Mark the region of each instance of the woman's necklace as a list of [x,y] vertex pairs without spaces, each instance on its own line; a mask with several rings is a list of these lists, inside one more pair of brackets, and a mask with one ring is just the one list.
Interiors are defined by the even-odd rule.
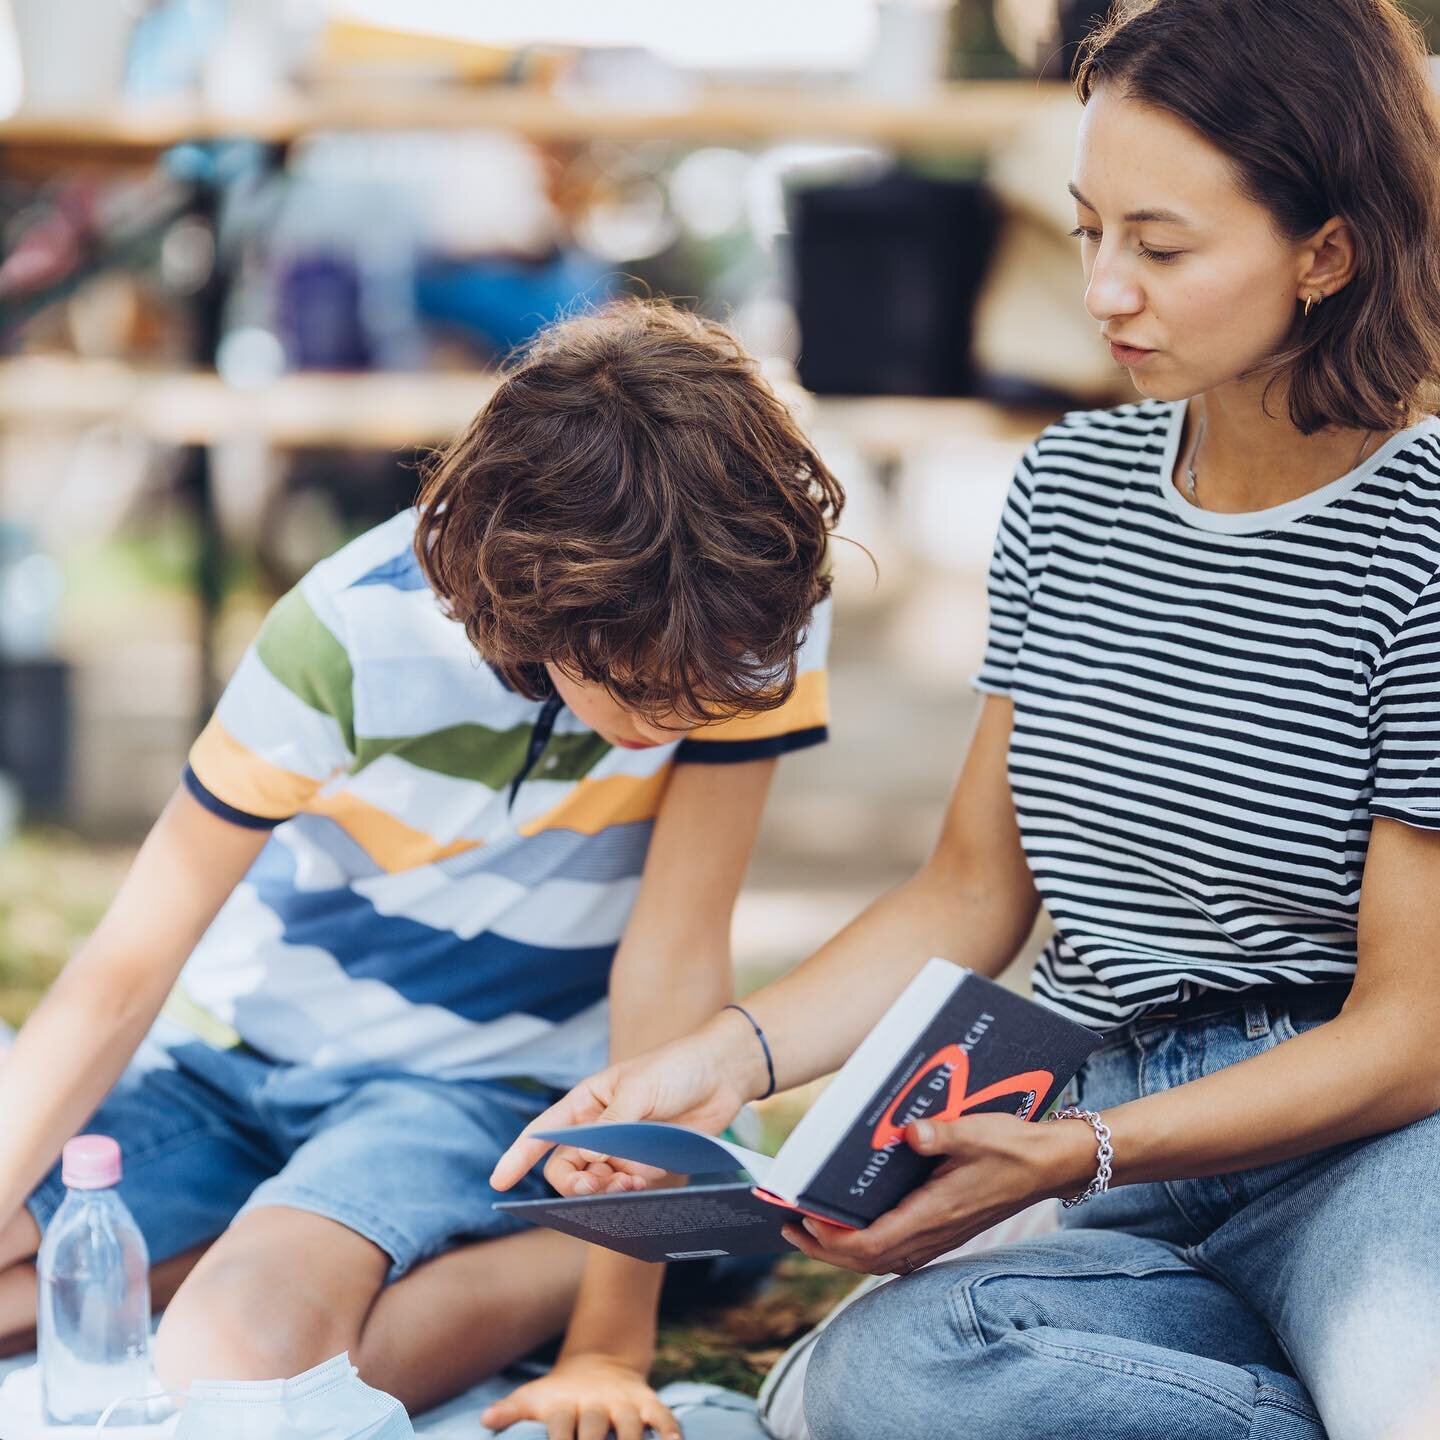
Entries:
[[[1193,504],[1198,504],[1197,495],[1197,480],[1195,464],[1204,436],[1207,417],[1202,414],[1184,469],[1183,483],[1187,499]],[[1376,432],[1366,431],[1356,455],[1345,473],[1352,471],[1359,465]]]
[[1205,430],[1206,417],[1202,414],[1195,438],[1192,443],[1185,467],[1185,487],[1187,499],[1193,504],[1198,504],[1197,495],[1197,480],[1194,464]]

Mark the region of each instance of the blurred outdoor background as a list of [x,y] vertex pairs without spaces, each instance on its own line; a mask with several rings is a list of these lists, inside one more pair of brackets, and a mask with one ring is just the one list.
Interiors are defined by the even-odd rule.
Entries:
[[[554,315],[625,292],[671,296],[732,324],[801,416],[850,493],[841,531],[870,550],[838,544],[832,743],[785,760],[734,929],[742,989],[793,964],[926,858],[976,715],[968,683],[984,643],[984,572],[1010,472],[1026,442],[1065,407],[1133,398],[1084,310],[1067,183],[1078,107],[1065,80],[1076,42],[1105,7],[1096,0],[89,0],[0,0],[0,1048],[107,906],[142,835],[177,782],[189,744],[271,602],[329,550],[412,502],[419,463],[486,403],[497,361]],[[792,1256],[757,1301],[663,1333],[654,1379],[706,1378],[748,1389],[853,1278]],[[772,1143],[803,1109],[811,1091],[779,1096],[765,1108]],[[1440,18],[1440,0],[1406,0],[1417,16]],[[1024,987],[1028,954],[1006,976]]]
[[839,545],[833,743],[785,762],[735,931],[744,986],[794,962],[925,857],[974,718],[967,682],[983,643],[985,565],[1009,473],[1026,440],[1066,406],[1131,398],[1083,306],[1066,184],[1077,107],[1064,79],[1074,42],[1103,6],[1071,0],[346,0],[0,0],[0,264],[0,1018],[17,1024],[108,902],[138,839],[177,781],[190,740],[270,602],[319,557],[411,501],[418,460],[484,405],[496,361],[556,313],[626,291],[670,295],[730,321],[792,400],[851,495],[842,530],[876,555]]

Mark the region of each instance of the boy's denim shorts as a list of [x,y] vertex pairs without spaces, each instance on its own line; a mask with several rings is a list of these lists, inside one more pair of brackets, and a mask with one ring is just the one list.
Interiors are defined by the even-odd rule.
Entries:
[[[489,1171],[525,1125],[557,1098],[553,1092],[499,1080],[441,1080],[378,1067],[325,1068],[275,1063],[247,1049],[216,1050],[163,1017],[85,1130],[114,1137],[122,1148],[124,1175],[118,1190],[143,1232],[154,1262],[215,1239],[242,1212],[264,1206],[286,1206],[326,1217],[365,1237],[390,1256],[392,1281],[422,1261],[468,1241],[493,1238],[525,1228],[524,1222],[494,1210]],[[43,1230],[66,1194],[58,1165],[29,1197],[29,1210]],[[551,1193],[536,1171],[503,1198],[536,1198]]]

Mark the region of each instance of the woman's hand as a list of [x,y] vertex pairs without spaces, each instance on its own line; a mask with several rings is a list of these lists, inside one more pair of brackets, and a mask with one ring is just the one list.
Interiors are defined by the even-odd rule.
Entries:
[[1005,1115],[986,1114],[963,1117],[951,1123],[918,1122],[907,1129],[906,1140],[918,1153],[946,1157],[928,1181],[864,1230],[850,1230],[813,1219],[784,1228],[786,1238],[809,1257],[858,1272],[876,1274],[906,1273],[955,1248],[1039,1200],[1079,1191],[1093,1172],[1095,1147],[1089,1127],[1081,1124],[1036,1124]]
[[613,1432],[617,1440],[641,1440],[647,1427],[666,1440],[681,1440],[680,1426],[649,1385],[645,1374],[618,1359],[598,1354],[585,1354],[559,1360],[549,1374],[520,1387],[485,1411],[480,1423],[497,1432],[526,1419],[546,1425],[549,1440],[605,1440]]
[[[594,1122],[663,1121],[687,1125],[707,1133],[716,1134],[729,1124],[746,1100],[763,1092],[766,1079],[762,1054],[747,1023],[733,1011],[724,1011],[695,1033],[607,1069],[586,1080],[529,1124],[498,1162],[489,1182],[497,1191],[512,1188],[555,1144],[535,1137],[538,1132]],[[570,1196],[645,1188],[663,1175],[655,1168],[562,1146],[546,1167],[546,1177],[560,1194]]]

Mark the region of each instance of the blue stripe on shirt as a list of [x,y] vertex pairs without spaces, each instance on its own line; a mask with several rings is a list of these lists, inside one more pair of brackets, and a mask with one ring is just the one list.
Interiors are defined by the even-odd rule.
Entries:
[[560,1023],[605,997],[615,945],[568,948],[539,947],[484,931],[469,940],[406,917],[380,914],[366,897],[345,886],[316,889],[297,889],[295,854],[279,840],[269,842],[245,878],[282,923],[285,945],[315,946],[327,951],[351,978],[380,981],[415,1005],[435,1005],[476,1023],[520,1013]]

